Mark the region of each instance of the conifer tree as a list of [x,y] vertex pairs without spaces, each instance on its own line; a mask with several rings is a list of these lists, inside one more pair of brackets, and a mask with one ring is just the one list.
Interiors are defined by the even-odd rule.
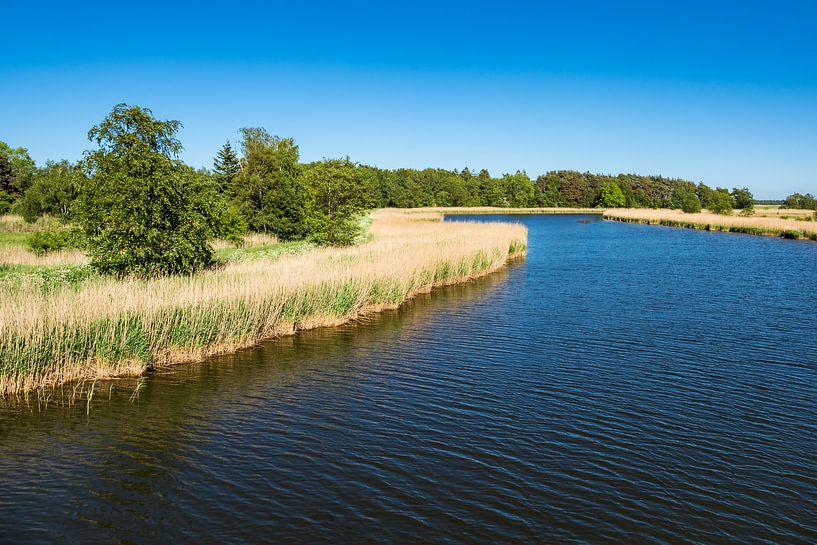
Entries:
[[219,151],[214,161],[214,170],[218,181],[222,191],[232,191],[233,182],[241,169],[239,160],[229,141],[227,141]]

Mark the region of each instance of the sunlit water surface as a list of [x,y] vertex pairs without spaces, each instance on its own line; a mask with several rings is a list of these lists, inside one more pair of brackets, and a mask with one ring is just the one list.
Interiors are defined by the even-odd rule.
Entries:
[[817,244],[587,220],[576,216],[507,216],[530,227],[528,258],[484,280],[440,290],[357,325],[306,333],[145,379],[138,390],[135,380],[97,385],[90,406],[84,398],[69,408],[60,399],[5,402],[0,409],[0,543],[619,543],[806,543],[817,539]]

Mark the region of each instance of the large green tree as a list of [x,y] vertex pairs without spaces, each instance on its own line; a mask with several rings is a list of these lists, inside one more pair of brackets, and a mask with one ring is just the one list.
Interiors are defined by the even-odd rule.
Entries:
[[262,128],[241,128],[243,138],[242,145],[243,155],[241,172],[235,177],[231,192],[239,209],[247,220],[250,228],[255,231],[275,233],[281,240],[303,239],[308,233],[308,210],[309,196],[299,176],[299,150],[293,139],[273,136]]
[[219,202],[213,185],[180,162],[177,158],[182,146],[176,135],[181,125],[178,121],[156,119],[149,109],[119,103],[102,122],[89,131],[88,137],[98,148],[87,153],[85,161],[90,179],[83,186],[77,206],[79,221],[86,236],[93,266],[104,273],[149,275],[192,272],[208,264],[213,256],[207,240],[216,236],[221,218],[217,211],[224,205]]

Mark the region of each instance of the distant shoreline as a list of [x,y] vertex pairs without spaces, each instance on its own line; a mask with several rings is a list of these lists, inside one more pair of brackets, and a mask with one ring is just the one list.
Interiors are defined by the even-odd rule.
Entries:
[[754,215],[742,216],[738,210],[731,215],[723,215],[706,212],[696,213],[685,213],[681,210],[641,208],[630,209],[608,208],[544,208],[460,207],[435,207],[404,209],[410,216],[429,215],[541,215],[553,214],[597,215],[611,221],[711,231],[737,233],[784,238],[798,240],[817,240],[817,223],[813,210],[797,209],[788,209],[765,205],[757,205]]
[[[603,217],[608,220],[623,222],[700,230],[746,234],[800,240],[810,240],[817,241],[817,221],[806,221],[805,218],[813,218],[812,211],[791,210],[791,215],[786,217],[763,215],[762,209],[752,216],[730,215],[720,215],[709,213],[685,213],[679,210],[657,209],[611,209],[603,212]],[[792,219],[798,215],[805,219]]]

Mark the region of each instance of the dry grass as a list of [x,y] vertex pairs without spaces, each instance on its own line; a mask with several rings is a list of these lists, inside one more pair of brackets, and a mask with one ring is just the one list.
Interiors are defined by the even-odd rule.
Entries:
[[770,216],[761,216],[719,215],[706,212],[694,214],[688,214],[679,210],[657,209],[611,209],[604,212],[604,218],[620,221],[661,225],[718,231],[746,233],[758,235],[817,240],[817,222],[803,221]]
[[81,250],[64,250],[52,252],[44,255],[37,255],[26,248],[21,246],[0,246],[0,264],[40,266],[55,266],[80,265],[89,263],[89,258]]
[[757,217],[769,217],[787,219],[811,220],[815,215],[815,211],[806,209],[791,209],[775,207],[775,208],[764,206],[756,206],[754,216]]
[[[271,234],[259,233],[250,233],[243,237],[243,246],[251,247],[273,245],[277,244],[279,241],[276,236]],[[211,245],[214,250],[220,250],[228,248],[234,248],[237,246],[228,240],[216,240]]]
[[510,258],[524,254],[527,234],[525,227],[517,224],[453,223],[408,220],[405,211],[383,210],[373,213],[372,241],[349,248],[310,249],[301,254],[236,262],[195,276],[126,281],[96,277],[80,284],[47,292],[22,289],[0,293],[0,396],[56,385],[72,379],[89,379],[138,374],[150,367],[200,359],[211,354],[236,350],[278,335],[290,334],[300,329],[339,324],[380,309],[396,307],[415,294],[431,290],[434,286],[466,281],[501,268]]
[[56,219],[52,217],[46,216],[39,218],[35,223],[28,223],[19,215],[0,215],[0,232],[37,232],[61,227],[61,223]]

